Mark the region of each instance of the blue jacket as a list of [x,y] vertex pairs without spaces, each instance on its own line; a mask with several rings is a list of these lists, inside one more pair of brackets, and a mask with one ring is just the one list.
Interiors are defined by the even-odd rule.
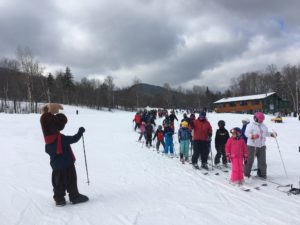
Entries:
[[190,140],[192,136],[191,137],[191,133],[190,130],[187,128],[185,128],[181,127],[178,131],[178,138],[179,142],[182,140]]
[[74,164],[75,160],[72,150],[70,145],[79,141],[82,135],[82,132],[78,131],[78,133],[73,136],[66,136],[62,134],[61,133],[62,143],[62,154],[58,155],[56,152],[57,140],[50,144],[46,144],[45,149],[46,153],[48,153],[50,157],[50,164],[53,170],[62,170],[67,168]]
[[169,127],[165,127],[164,131],[164,135],[165,139],[171,139],[174,137],[172,137],[174,133],[173,129],[172,128],[168,126]]

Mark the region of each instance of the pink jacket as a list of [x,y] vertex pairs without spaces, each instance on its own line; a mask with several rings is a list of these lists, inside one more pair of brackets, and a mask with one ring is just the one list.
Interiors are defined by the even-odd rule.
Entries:
[[140,131],[141,133],[145,133],[145,124],[142,123],[140,126]]
[[225,147],[226,153],[227,158],[238,158],[247,159],[248,157],[248,150],[246,145],[243,139],[243,138],[238,139],[238,140],[233,137],[230,137],[227,142]]

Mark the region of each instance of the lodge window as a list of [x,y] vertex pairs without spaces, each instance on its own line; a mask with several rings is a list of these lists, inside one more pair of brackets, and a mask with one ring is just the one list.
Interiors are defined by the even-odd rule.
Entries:
[[236,103],[234,102],[230,102],[229,105],[231,107],[235,107],[236,105]]
[[240,106],[246,106],[247,105],[247,101],[240,101]]
[[251,103],[254,105],[256,105],[260,104],[260,100],[255,100]]

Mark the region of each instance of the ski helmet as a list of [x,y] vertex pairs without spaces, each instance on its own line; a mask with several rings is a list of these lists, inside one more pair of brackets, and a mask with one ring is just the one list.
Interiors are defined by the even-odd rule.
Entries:
[[225,121],[224,120],[220,120],[219,122],[218,120],[218,126],[221,127],[225,127]]
[[187,121],[183,121],[182,123],[181,121],[181,126],[185,128],[188,127],[188,122]]
[[242,132],[240,128],[238,127],[234,127],[236,128],[231,129],[230,133],[231,131],[231,133],[237,135],[235,136],[240,137]]
[[264,121],[265,117],[263,113],[261,112],[256,112],[254,115],[254,120],[257,122],[262,123]]

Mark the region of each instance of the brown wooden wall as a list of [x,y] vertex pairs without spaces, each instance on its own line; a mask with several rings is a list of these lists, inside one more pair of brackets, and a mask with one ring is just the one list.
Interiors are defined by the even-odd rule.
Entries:
[[235,101],[236,106],[230,106],[230,103],[217,104],[215,111],[219,113],[234,112],[240,112],[253,110],[254,111],[260,111],[263,109],[263,105],[261,100],[259,103],[260,104],[253,104],[253,101],[246,101],[247,103],[247,105],[240,105],[240,101],[236,102]]

